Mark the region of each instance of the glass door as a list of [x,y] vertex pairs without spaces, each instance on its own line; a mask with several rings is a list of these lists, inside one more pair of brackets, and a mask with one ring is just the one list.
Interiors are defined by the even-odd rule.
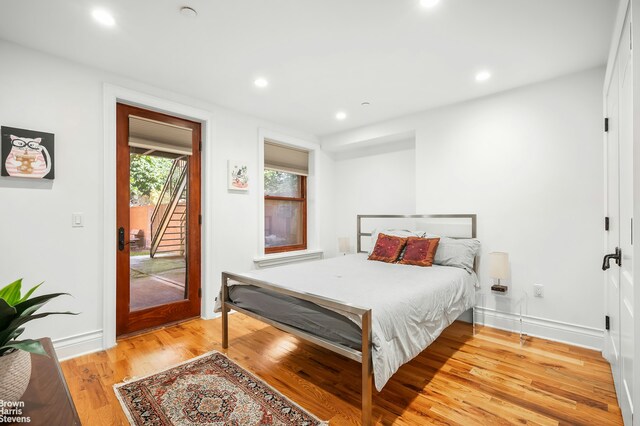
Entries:
[[117,185],[117,239],[117,335],[122,335],[198,316],[200,312],[200,149],[200,124],[118,103],[117,141],[118,180]]

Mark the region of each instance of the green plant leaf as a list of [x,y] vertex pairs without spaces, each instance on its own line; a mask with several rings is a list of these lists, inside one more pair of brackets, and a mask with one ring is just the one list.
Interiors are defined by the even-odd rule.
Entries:
[[1,289],[0,290],[0,298],[3,299],[11,306],[15,305],[20,299],[22,279],[19,279]]
[[77,315],[77,313],[69,312],[48,312],[36,314],[39,309],[51,300],[57,297],[69,293],[59,293],[47,294],[31,298],[33,294],[43,283],[38,284],[29,289],[24,296],[21,296],[21,291],[22,279],[20,279],[0,289],[0,356],[14,349],[18,349],[34,353],[46,355],[39,341],[30,339],[19,341],[17,339],[25,330],[24,324],[30,321],[46,317],[50,315]]
[[43,355],[49,357],[49,356],[44,349],[40,341],[31,339],[27,339],[20,341],[14,341],[1,347],[0,346],[0,351],[4,353],[5,352],[10,349],[17,349],[36,354]]
[[32,295],[34,291],[40,287],[44,282],[39,283],[41,284],[36,285],[29,290],[18,302],[18,304],[23,302],[27,300]]
[[0,299],[0,330],[5,329],[17,315],[17,310],[13,307],[8,304],[8,302],[3,299]]
[[4,329],[0,329],[0,345],[6,345],[9,340],[13,338],[14,334],[19,327],[28,322],[37,319],[46,317],[50,315],[77,315],[77,313],[67,312],[45,312],[47,313],[42,313],[28,316],[24,316],[16,318]]
[[62,295],[68,295],[68,293],[54,293],[52,294],[48,294],[35,297],[29,300],[24,301],[15,305],[16,310],[19,315],[23,315],[23,314],[27,309],[32,307],[36,305],[40,305],[35,309],[30,310],[31,314],[32,313],[47,302],[52,299]]

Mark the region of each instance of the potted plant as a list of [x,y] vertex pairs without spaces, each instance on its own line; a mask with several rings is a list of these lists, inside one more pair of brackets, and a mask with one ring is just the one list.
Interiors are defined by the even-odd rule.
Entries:
[[26,390],[31,376],[31,353],[48,356],[39,341],[31,339],[17,340],[24,331],[24,326],[27,322],[54,314],[74,314],[70,312],[55,312],[35,313],[47,302],[65,293],[57,293],[31,297],[35,291],[42,283],[33,287],[22,296],[22,278],[0,289],[0,400],[9,401],[16,401],[20,399]]

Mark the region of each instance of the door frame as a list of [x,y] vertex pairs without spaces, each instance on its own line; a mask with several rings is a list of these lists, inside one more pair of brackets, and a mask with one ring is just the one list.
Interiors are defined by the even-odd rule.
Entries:
[[130,218],[130,161],[131,149],[129,145],[130,130],[130,117],[136,116],[166,124],[179,126],[190,129],[190,140],[193,153],[189,156],[186,172],[187,185],[186,222],[185,258],[186,264],[184,282],[186,291],[183,299],[131,311],[131,246],[126,244],[116,252],[117,269],[116,334],[120,337],[144,331],[171,323],[193,318],[201,314],[201,234],[200,230],[201,206],[201,153],[199,146],[201,139],[201,124],[196,122],[121,103],[117,103],[117,143],[116,160],[118,172],[116,193],[117,197],[116,205],[118,222],[117,228],[125,230],[123,239],[131,239]]
[[117,222],[116,217],[116,104],[122,103],[201,123],[202,153],[201,194],[203,222],[201,228],[201,317],[205,319],[213,318],[214,283],[218,281],[213,279],[214,266],[208,254],[213,252],[213,231],[212,192],[213,170],[212,130],[213,116],[211,112],[193,107],[177,102],[123,87],[105,83],[103,87],[103,108],[104,138],[103,169],[104,173],[103,196],[103,328],[102,338],[104,350],[116,345],[116,258],[117,242],[114,230]]

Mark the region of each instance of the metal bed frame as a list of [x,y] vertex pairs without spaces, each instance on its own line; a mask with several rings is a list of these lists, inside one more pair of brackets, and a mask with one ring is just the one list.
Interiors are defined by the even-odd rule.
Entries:
[[[372,411],[373,377],[371,352],[372,348],[371,309],[340,301],[304,292],[300,292],[267,282],[223,271],[222,275],[221,298],[222,322],[222,345],[223,349],[228,349],[228,314],[231,309],[256,319],[295,336],[318,345],[329,350],[361,363],[362,381],[361,385],[362,413],[362,425],[371,425],[373,420]],[[354,349],[276,321],[237,306],[229,298],[229,280],[231,280],[266,289],[275,293],[290,296],[329,308],[358,315],[362,320],[362,335],[360,352]],[[475,214],[439,214],[435,215],[357,215],[357,252],[362,254],[361,245],[361,237],[371,236],[371,233],[362,232],[361,221],[368,218],[375,219],[469,219],[471,223],[471,237],[476,238],[477,219]]]

